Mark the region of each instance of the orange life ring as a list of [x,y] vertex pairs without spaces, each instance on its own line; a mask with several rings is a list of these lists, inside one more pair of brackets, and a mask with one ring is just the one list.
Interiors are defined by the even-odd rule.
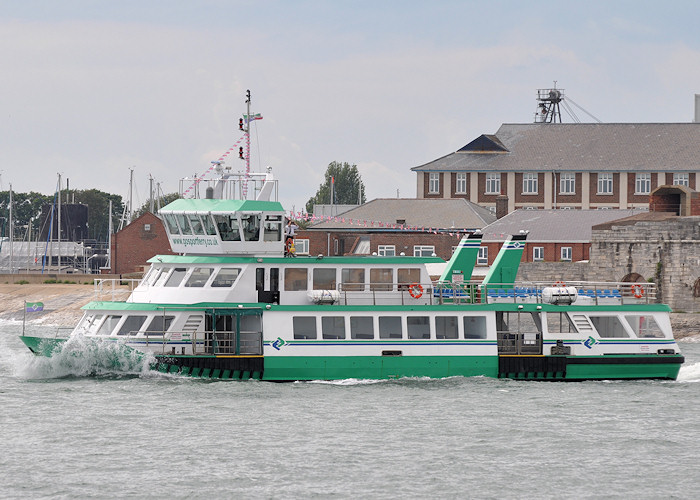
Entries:
[[408,287],[409,293],[412,297],[416,299],[420,298],[423,294],[424,290],[421,284],[415,283],[413,283]]
[[562,281],[557,281],[554,283],[554,287],[565,287],[566,285],[566,283]]
[[643,297],[644,295],[644,290],[643,286],[639,284],[634,284],[636,285],[632,285],[631,290],[634,297],[639,299]]

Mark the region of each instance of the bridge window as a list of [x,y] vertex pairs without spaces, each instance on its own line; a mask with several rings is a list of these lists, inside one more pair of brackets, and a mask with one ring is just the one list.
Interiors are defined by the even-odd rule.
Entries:
[[146,316],[139,316],[135,315],[133,316],[127,316],[118,331],[116,335],[128,335],[126,334],[135,335],[146,320]]
[[195,235],[203,235],[205,234],[203,226],[198,214],[189,214],[188,217],[190,224]]
[[212,282],[211,287],[232,287],[240,272],[240,268],[221,268],[218,273]]
[[430,328],[429,317],[420,316],[409,316],[407,319],[407,330],[409,339],[430,339]]
[[243,236],[245,241],[259,241],[261,222],[261,215],[250,214],[242,217],[241,220],[243,231]]
[[237,217],[228,216],[230,215],[215,214],[214,219],[222,241],[241,241],[241,239]]
[[208,235],[216,235],[216,229],[213,221],[210,215],[202,215],[201,218],[205,232]]
[[195,268],[189,278],[185,284],[185,287],[203,287],[208,280],[212,273],[213,269],[211,268]]
[[435,323],[436,339],[458,339],[458,320],[457,316],[437,316],[435,319]]
[[379,337],[382,339],[402,339],[402,328],[401,317],[397,316],[389,316],[387,317],[379,317]]
[[313,270],[313,290],[336,290],[336,268],[317,268]]
[[300,317],[293,317],[293,323],[294,339],[317,339],[316,322],[316,316],[302,316]]
[[374,329],[373,318],[370,316],[351,316],[350,321],[351,339],[374,339]]
[[163,214],[163,218],[165,222],[165,225],[168,231],[172,235],[179,235],[180,233],[177,223],[173,215],[169,214]]
[[264,241],[282,241],[282,216],[278,215],[273,216],[269,215],[265,217],[264,230]]
[[487,339],[486,317],[482,316],[463,316],[463,323],[464,339]]
[[599,336],[603,338],[625,338],[630,337],[617,316],[590,316],[590,320],[598,332]]
[[324,339],[345,339],[345,321],[343,316],[335,316],[331,317],[321,317],[322,331],[322,335]]
[[180,228],[181,235],[193,235],[187,216],[183,214],[176,214],[175,217]]
[[284,291],[304,291],[308,289],[308,268],[285,268],[284,285]]

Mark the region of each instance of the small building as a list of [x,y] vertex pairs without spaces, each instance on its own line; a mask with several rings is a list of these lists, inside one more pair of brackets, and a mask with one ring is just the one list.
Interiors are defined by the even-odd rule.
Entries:
[[150,212],[146,212],[120,231],[113,235],[111,247],[111,273],[120,274],[139,273],[143,271],[149,259],[156,255],[173,255],[164,225],[158,217]]
[[522,259],[523,262],[575,262],[589,260],[593,226],[646,212],[635,210],[530,210],[520,209],[510,213],[484,228],[482,242],[477,261],[477,265],[491,265],[504,241],[508,235],[517,234],[521,231],[529,231]]
[[298,233],[295,239],[295,247],[297,255],[368,255],[393,256],[397,255],[426,256],[436,255],[448,261],[463,234],[481,229],[496,219],[489,210],[463,199],[428,200],[424,199],[376,199],[335,217],[326,217]]

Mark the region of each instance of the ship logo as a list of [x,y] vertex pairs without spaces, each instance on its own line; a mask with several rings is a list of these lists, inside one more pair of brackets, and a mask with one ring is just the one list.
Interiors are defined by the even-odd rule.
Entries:
[[278,337],[276,340],[271,343],[271,346],[277,350],[280,350],[281,347],[285,345],[286,345],[286,343],[282,338]]
[[583,341],[583,345],[590,349],[593,348],[591,347],[599,342],[591,336],[590,336],[585,340]]

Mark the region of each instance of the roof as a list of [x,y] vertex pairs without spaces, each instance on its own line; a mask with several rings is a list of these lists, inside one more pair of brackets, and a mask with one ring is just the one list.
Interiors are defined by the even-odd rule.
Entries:
[[584,243],[591,241],[592,227],[600,224],[640,214],[639,210],[616,209],[606,210],[564,210],[560,209],[532,210],[519,209],[512,212],[483,229],[483,236],[482,241],[503,241],[508,235],[517,234],[522,230],[529,231],[527,242]]
[[483,135],[455,152],[411,169],[415,171],[575,171],[672,171],[687,172],[700,170],[700,123],[561,124],[537,123],[533,124],[503,124],[494,136]]
[[[380,198],[371,201],[346,212],[330,221],[315,223],[307,230],[323,230],[336,229],[365,231],[372,230],[388,230],[384,225],[395,225],[403,221],[404,227],[433,228],[445,229],[449,228],[462,229],[480,229],[496,219],[494,214],[485,208],[463,199],[402,199],[394,198],[390,199]],[[372,226],[371,222],[383,224]]]
[[679,217],[674,213],[649,211],[651,212],[643,212],[627,217],[611,221],[598,224],[592,227],[593,230],[606,230],[610,229],[614,226],[632,225],[644,221],[664,221],[672,219],[676,219]]
[[177,199],[160,209],[159,213],[230,213],[238,211],[249,211],[254,212],[263,211],[267,212],[284,211],[282,205],[278,202],[250,200],[203,199]]

